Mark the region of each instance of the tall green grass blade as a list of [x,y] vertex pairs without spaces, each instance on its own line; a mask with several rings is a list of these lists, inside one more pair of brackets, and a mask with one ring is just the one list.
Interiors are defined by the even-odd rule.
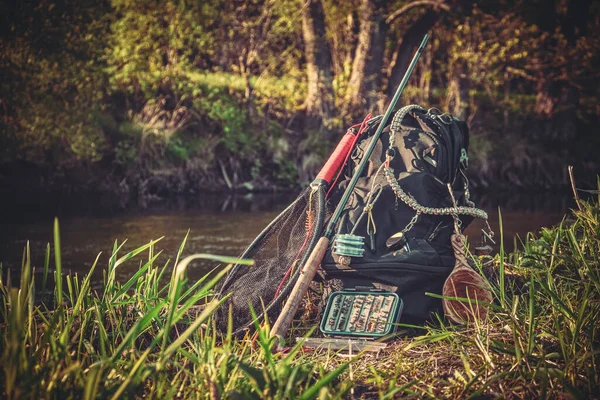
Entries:
[[101,365],[96,365],[89,368],[86,377],[83,400],[94,400],[99,398],[99,387],[102,380],[103,370]]
[[148,249],[148,261],[152,260],[154,256],[154,243],[151,242],[151,244]]
[[320,390],[330,384],[342,374],[349,366],[354,360],[352,360],[342,364],[334,370],[330,372],[306,390],[302,395],[298,397],[299,400],[303,400],[314,399],[318,394]]
[[500,305],[505,308],[506,304],[505,299],[506,299],[505,286],[505,261],[504,238],[502,216],[500,208],[498,206],[499,229],[500,237],[499,260],[499,285]]
[[54,243],[55,265],[55,296],[57,304],[56,304],[59,308],[63,303],[62,270],[62,265],[60,244],[60,240],[59,225],[58,218],[54,218]]
[[548,269],[548,274],[552,274],[554,270],[557,252],[558,247],[563,231],[563,226],[562,221],[556,230],[554,239],[552,243],[550,265]]
[[137,249],[131,251],[124,256],[120,258],[115,262],[114,267],[115,268],[126,262],[139,254],[153,246],[153,245],[157,243],[165,237],[160,237],[159,239],[153,240],[146,244],[137,248]]
[[42,281],[42,294],[44,294],[46,289],[47,280],[49,268],[50,260],[50,254],[51,250],[50,247],[50,243],[47,243],[46,247],[44,263]]
[[150,310],[142,319],[138,320],[130,330],[114,352],[110,360],[112,362],[114,362],[121,357],[124,350],[130,345],[132,345],[142,332],[147,329],[150,324],[152,320],[156,318],[163,307],[164,303],[159,303],[150,309]]
[[20,288],[24,295],[27,295],[31,280],[31,265],[30,246],[28,240],[25,247],[21,271]]
[[150,242],[129,252],[124,256],[115,261],[116,256],[118,251],[125,242],[123,242],[117,249],[117,244],[116,240],[113,249],[113,253],[111,256],[111,262],[109,263],[109,267],[108,276],[106,280],[105,286],[104,297],[106,298],[111,293],[116,290],[115,284],[116,268],[149,248],[162,239],[164,237],[158,238],[160,239],[150,241]]
[[189,339],[191,335],[197,331],[201,324],[205,322],[213,313],[226,299],[222,299],[220,300],[214,300],[207,304],[206,307],[193,323],[162,353],[160,361],[157,363],[163,367],[168,358],[180,347]]
[[25,311],[17,288],[11,288],[8,294],[9,298],[10,310],[6,327],[7,332],[4,339],[2,355],[5,391],[9,399],[15,397],[19,383],[18,378],[28,367],[27,359],[25,351],[24,339],[25,325]]
[[544,294],[550,297],[552,301],[552,305],[565,316],[569,319],[574,320],[576,319],[575,315],[571,309],[567,306],[561,298],[557,295],[556,290],[547,283],[537,278],[534,279],[542,289]]
[[176,257],[174,266],[179,264],[180,257],[187,242],[187,240],[189,236],[190,231],[189,228],[180,246],[179,247]]
[[429,336],[423,336],[417,337],[403,349],[408,350],[420,346],[424,344],[428,344],[446,340],[452,338],[455,334],[452,332],[442,332],[442,333],[427,335]]
[[207,299],[207,293],[203,291],[195,293],[188,298],[184,303],[180,305],[174,314],[173,323],[180,321],[190,308],[198,303],[202,299]]
[[[84,301],[89,294],[90,282],[91,278],[99,260],[101,253],[99,253],[96,258],[89,271],[84,279],[73,307],[72,308],[67,321],[67,328],[73,325],[74,319],[84,313]],[[70,333],[66,328],[61,336],[61,343],[66,344]]]
[[119,246],[117,240],[114,241],[112,252],[109,258],[108,268],[106,272],[107,275],[105,279],[105,287],[111,291],[114,284],[114,271],[116,267],[118,253],[127,241],[128,240],[124,240]]
[[571,346],[569,347],[575,351],[579,347],[578,344],[580,341],[580,335],[582,332],[582,328],[586,320],[589,316],[589,312],[588,307],[590,301],[589,294],[583,296],[582,302],[579,306],[579,311],[577,317],[575,321],[575,325],[572,331]]
[[[448,296],[441,295],[436,293],[425,292],[426,295],[433,298],[454,300],[469,304],[475,304],[479,306],[483,306],[496,309],[501,311],[502,308],[492,303],[485,302],[480,300],[466,297]],[[423,329],[423,327],[407,324],[403,324],[399,323],[393,325],[411,328],[416,328]],[[472,286],[478,286],[477,284]]]
[[180,297],[181,300],[185,299],[197,290],[199,286],[203,284],[216,270],[218,268],[215,268],[200,278],[183,293]]
[[140,277],[151,267],[153,263],[160,255],[163,252],[161,251],[155,255],[138,270],[119,290],[119,291],[112,296],[111,301],[117,301],[124,294],[135,284],[139,281]]
[[[128,376],[114,394],[111,398],[112,400],[116,400],[120,399],[126,389],[134,382],[135,378],[138,374],[144,363],[150,354],[152,348],[148,348],[136,362],[133,366]],[[153,257],[150,254],[150,261]]]
[[265,316],[264,327],[260,325],[258,317],[255,311],[253,306],[249,303],[249,310],[253,319],[256,330],[258,337],[258,342],[261,347],[266,360],[267,360],[267,367],[273,368],[275,363],[271,350],[278,339],[275,337],[271,339],[269,336],[269,331],[268,318],[265,312]]
[[157,277],[154,281],[154,288],[153,293],[156,293],[157,296],[161,294],[164,290],[166,290],[167,286],[163,287],[159,289],[158,286],[161,281],[162,280],[165,273],[169,264],[168,260],[163,267],[161,269]]
[[74,302],[75,295],[73,286],[72,277],[69,273],[65,278],[67,285],[67,291],[69,304],[72,305]]
[[94,312],[96,317],[97,322],[96,326],[98,330],[100,350],[103,357],[107,357],[108,353],[109,337],[107,332],[105,328],[105,320],[106,316],[102,312],[99,305],[97,303],[94,308]]
[[[246,263],[246,265],[253,265],[253,260],[242,260],[232,257],[225,257],[208,254],[197,254],[186,257],[174,269],[168,297],[169,301],[169,310],[167,316],[166,325],[170,330],[170,328],[174,322],[174,318],[179,300],[185,272],[190,263],[194,260],[199,259],[206,259],[216,261],[222,261],[236,263]],[[201,290],[205,293],[209,291],[231,268],[231,263],[221,271],[206,285]],[[164,335],[161,349],[165,350],[167,342],[168,335]]]
[[124,245],[125,241],[119,246],[118,247],[118,242],[116,239],[113,244],[113,247],[111,255],[109,258],[108,269],[109,272],[113,269],[117,259],[117,255],[120,248]]
[[529,323],[528,335],[527,354],[529,356],[533,354],[536,338],[536,334],[537,322],[535,308],[535,280],[532,274],[530,278],[529,297],[529,311],[528,315]]

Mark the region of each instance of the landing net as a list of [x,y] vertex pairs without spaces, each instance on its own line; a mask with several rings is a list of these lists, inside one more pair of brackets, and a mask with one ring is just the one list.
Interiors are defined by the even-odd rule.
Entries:
[[306,189],[257,236],[239,258],[254,259],[254,266],[235,265],[219,288],[219,297],[230,295],[216,316],[217,325],[224,330],[227,325],[229,307],[232,311],[234,333],[239,334],[254,324],[250,306],[256,312],[259,322],[263,322],[265,313],[273,322],[281,310],[283,301],[289,294],[298,277],[298,273],[319,238],[326,215],[325,197],[326,193],[325,186],[313,185]]

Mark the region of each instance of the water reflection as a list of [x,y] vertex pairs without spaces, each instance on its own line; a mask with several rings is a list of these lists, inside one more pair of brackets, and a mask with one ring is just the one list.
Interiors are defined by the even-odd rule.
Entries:
[[[63,263],[65,267],[80,274],[87,273],[98,252],[103,252],[100,258],[97,278],[101,280],[101,271],[108,263],[108,258],[115,242],[120,243],[127,239],[120,254],[162,237],[155,250],[164,250],[156,263],[160,265],[175,258],[178,249],[189,229],[189,234],[184,254],[209,253],[236,256],[296,195],[292,193],[280,194],[236,196],[232,195],[208,195],[189,198],[177,198],[143,211],[103,211],[94,213],[87,207],[80,213],[76,208],[55,210],[60,217]],[[498,205],[502,208],[505,244],[506,250],[511,251],[516,236],[523,238],[527,232],[560,222],[568,208],[574,206],[567,194],[560,196],[539,195],[519,196],[513,194],[504,196],[475,196],[478,205],[489,212],[492,229],[498,233]],[[42,267],[46,245],[52,241],[52,212],[29,213],[20,217],[15,210],[10,218],[4,218],[0,228],[0,261],[6,266],[20,266],[22,250],[29,239],[34,266]],[[216,265],[207,261],[198,261],[191,270],[191,278],[199,277]],[[473,243],[479,243],[483,223],[476,221],[465,231]],[[118,271],[118,278],[123,280],[132,275],[139,265],[131,261]]]

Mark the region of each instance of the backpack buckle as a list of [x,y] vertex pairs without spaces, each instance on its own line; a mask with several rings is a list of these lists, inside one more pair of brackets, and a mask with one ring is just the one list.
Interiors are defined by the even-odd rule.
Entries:
[[465,148],[461,148],[461,153],[460,157],[459,162],[465,166],[465,169],[468,165],[468,162],[469,158],[467,154],[467,152]]

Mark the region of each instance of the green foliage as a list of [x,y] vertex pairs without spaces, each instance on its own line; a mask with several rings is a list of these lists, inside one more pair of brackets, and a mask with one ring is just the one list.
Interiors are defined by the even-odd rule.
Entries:
[[182,138],[176,138],[169,141],[165,150],[165,155],[170,162],[176,163],[188,160],[189,158],[189,153],[187,148],[183,142]]
[[[302,38],[302,11],[305,4],[298,0],[182,1],[134,0],[8,2],[0,13],[0,74],[0,162],[29,161],[52,173],[68,169],[95,171],[89,165],[120,165],[120,178],[145,175],[155,169],[192,169],[212,184],[222,172],[217,159],[235,157],[231,170],[243,180],[268,178],[280,182],[294,181],[293,161],[302,181],[308,180],[329,149],[321,136],[312,138],[302,114],[307,91],[305,47]],[[473,135],[485,154],[497,158],[505,138],[544,145],[536,155],[547,153],[560,160],[569,155],[593,161],[593,146],[580,145],[597,139],[591,132],[598,115],[597,69],[600,50],[599,6],[586,2],[589,19],[580,21],[572,3],[549,2],[547,14],[539,15],[529,1],[485,2],[440,14],[428,50],[405,93],[405,99],[461,115],[474,126]],[[324,0],[325,33],[331,51],[335,105],[341,111],[363,23],[360,0],[339,2]],[[403,37],[425,11],[425,6],[411,8],[386,26],[384,68],[377,80],[383,88],[396,61],[407,54],[398,54]],[[409,4],[403,0],[378,4],[384,17]],[[279,165],[274,173],[250,171],[256,163]],[[339,126],[349,117],[333,110],[330,125]],[[571,26],[566,15],[578,18]],[[277,144],[287,142],[286,152]]]
[[356,379],[374,382],[381,398],[390,398],[398,393],[421,398],[475,398],[493,396],[512,398],[530,397],[553,398],[568,396],[579,398],[593,397],[600,388],[600,381],[597,374],[600,328],[597,323],[600,312],[600,208],[597,202],[589,203],[583,202],[581,210],[575,210],[570,218],[558,226],[544,229],[538,234],[529,234],[521,249],[505,257],[503,250],[492,259],[477,260],[477,268],[482,268],[481,261],[487,261],[489,282],[494,291],[495,303],[490,305],[486,321],[473,321],[463,327],[451,325],[441,320],[437,326],[421,327],[421,336],[400,339],[392,351],[369,366],[357,362]]
[[277,167],[274,173],[274,181],[278,184],[285,187],[293,187],[297,183],[299,174],[298,169],[295,163],[288,159],[282,159],[277,163]]
[[[252,337],[234,339],[230,332],[219,337],[210,322],[211,315],[222,302],[213,298],[215,284],[229,271],[229,266],[219,269],[195,282],[187,282],[186,271],[195,259],[206,259],[222,263],[235,263],[251,266],[253,261],[206,254],[197,254],[182,258],[187,235],[178,251],[170,278],[164,282],[169,263],[160,266],[155,263],[160,253],[154,250],[160,238],[118,257],[122,244],[115,243],[104,276],[104,290],[100,294],[89,285],[101,255],[96,258],[89,273],[82,279],[77,276],[61,276],[60,242],[57,221],[55,227],[56,282],[55,286],[54,309],[48,309],[45,304],[35,305],[35,285],[28,245],[24,255],[20,286],[14,287],[0,278],[0,355],[3,378],[0,382],[0,394],[6,399],[67,397],[86,398],[118,398],[143,395],[162,398],[219,397],[264,398],[314,398],[317,394],[331,398],[345,394],[351,385],[339,382],[339,377],[348,366],[348,362],[332,369],[316,365],[310,356],[301,354],[302,344],[297,344],[288,354],[272,354],[268,326],[259,329],[257,348]],[[118,269],[126,263],[139,262],[139,270],[123,283],[116,279]]]
[[[541,31],[536,25],[528,24],[522,17],[512,13],[498,16],[486,13],[475,6],[472,15],[461,21],[457,21],[451,46],[448,50],[449,60],[447,68],[450,74],[456,73],[456,69],[469,72],[470,84],[483,90],[491,100],[497,103],[504,100],[502,106],[512,108],[513,113],[532,113],[535,102],[529,101],[518,106],[511,104],[513,97],[503,98],[505,85],[510,85],[515,76],[528,76],[532,73],[544,73],[541,71],[527,72],[527,68],[534,68],[532,60],[543,54],[536,52],[548,38],[548,34]],[[528,85],[527,81],[518,85]]]
[[259,143],[251,139],[250,134],[247,130],[246,126],[248,119],[247,111],[240,108],[239,104],[225,96],[219,95],[217,91],[213,91],[207,98],[201,100],[203,106],[206,110],[209,118],[219,123],[222,130],[221,135],[221,140],[227,150],[235,155],[252,153],[256,148]]
[[150,95],[163,85],[173,85],[182,74],[191,69],[199,57],[198,50],[210,51],[213,41],[213,35],[204,28],[207,16],[212,6],[195,2],[190,3],[170,1],[124,0],[112,0],[111,4],[117,16],[111,23],[111,35],[109,39],[109,50],[106,56],[108,66],[107,70],[113,90],[134,92],[138,91]]
[[95,2],[84,1],[80,2],[68,2],[61,8],[50,2],[35,7],[30,3],[14,11],[20,17],[8,22],[12,33],[10,40],[3,40],[0,62],[0,70],[4,75],[0,88],[0,97],[4,99],[4,123],[14,134],[13,148],[21,157],[43,165],[49,163],[57,166],[98,161],[106,149],[105,137],[93,115],[104,109],[101,102],[104,79],[101,60],[103,49],[102,37],[106,34],[105,11]]
[[[253,76],[248,79],[253,89],[254,100],[258,110],[267,108],[276,116],[280,117],[298,109],[304,99],[306,92],[305,82],[296,72],[282,77],[273,76],[265,73],[259,76]],[[191,71],[186,75],[189,80],[189,91],[195,96],[202,96],[205,92],[214,94],[219,93],[227,94],[239,100],[243,99],[245,88],[245,81],[240,75],[227,72],[199,72]]]

